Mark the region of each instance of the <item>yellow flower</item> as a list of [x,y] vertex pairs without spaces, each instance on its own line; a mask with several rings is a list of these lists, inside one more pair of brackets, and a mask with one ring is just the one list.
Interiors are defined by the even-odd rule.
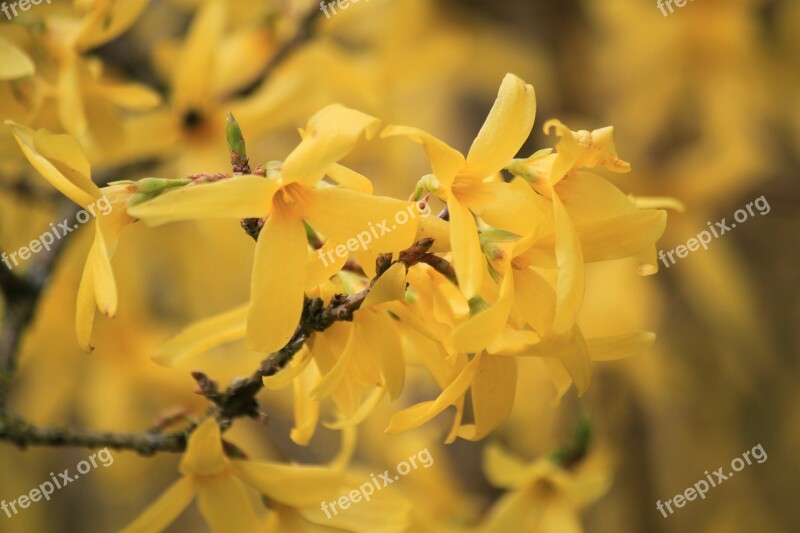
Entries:
[[509,490],[492,508],[480,532],[534,531],[545,533],[581,533],[579,510],[600,498],[610,488],[611,478],[604,458],[589,456],[572,469],[563,468],[548,458],[543,458],[528,464],[494,444],[485,447],[484,468],[491,484]]
[[[196,497],[201,514],[214,532],[247,532],[264,530],[275,518],[264,518],[252,505],[248,487],[266,496],[280,515],[301,513],[304,509],[316,511],[311,516],[318,519],[320,502],[336,494],[343,481],[342,473],[336,469],[317,466],[293,466],[270,462],[256,462],[227,458],[223,450],[220,430],[214,418],[210,418],[203,422],[190,436],[180,467],[181,479],[176,482],[154,503],[124,529],[124,533],[149,533],[161,531],[174,521]],[[293,518],[300,517],[280,516],[277,520]]]
[[473,213],[492,226],[521,235],[529,233],[535,225],[533,196],[521,180],[508,183],[496,179],[496,175],[507,166],[530,134],[535,119],[536,101],[533,87],[510,73],[503,80],[496,100],[485,122],[466,157],[437,138],[419,129],[403,126],[389,126],[382,132],[382,137],[403,136],[423,145],[431,162],[433,175],[422,179],[424,185],[447,204],[450,218],[450,236],[455,268],[461,290],[468,299],[479,293],[486,268]]
[[[407,208],[409,203],[389,198],[377,197],[340,187],[316,186],[326,173],[334,173],[335,163],[353,149],[363,133],[371,138],[378,126],[378,119],[339,105],[330,105],[310,119],[301,142],[270,179],[253,176],[237,176],[210,184],[186,187],[172,191],[129,209],[131,215],[153,225],[180,220],[223,217],[244,218],[268,217],[256,245],[247,328],[247,347],[258,351],[272,352],[282,347],[290,338],[299,322],[303,305],[308,249],[304,221],[336,243],[346,243],[369,229],[369,223],[394,220],[396,213]],[[416,220],[412,219],[369,243],[368,250],[376,252],[396,252],[411,246],[416,230]]]
[[636,256],[650,264],[647,274],[656,269],[655,242],[662,234],[666,225],[666,213],[661,210],[638,208],[635,202],[601,177],[581,169],[601,167],[616,172],[628,172],[631,166],[617,157],[613,141],[613,128],[574,132],[556,120],[550,120],[545,126],[546,133],[553,127],[560,137],[557,154],[538,153],[525,160],[516,160],[508,167],[511,172],[528,180],[533,188],[552,203],[551,226],[540,225],[535,236],[530,236],[530,249],[522,254],[519,260],[538,266],[557,269],[555,314],[552,329],[555,335],[565,334],[572,329],[583,301],[584,285],[584,262],[616,259],[629,256]]
[[[43,130],[34,131],[26,127],[7,121],[20,148],[33,167],[53,186],[77,204],[94,214],[95,237],[86,261],[78,293],[76,320],[78,342],[84,350],[91,351],[90,341],[96,306],[105,315],[113,317],[117,309],[117,293],[115,280],[110,261],[115,252],[120,232],[133,220],[126,212],[124,207],[131,193],[125,186],[113,186],[100,189],[91,179],[89,162],[77,141],[71,136],[64,134],[53,134]],[[110,209],[107,213],[94,213],[94,208],[99,207],[100,201],[108,202]]]

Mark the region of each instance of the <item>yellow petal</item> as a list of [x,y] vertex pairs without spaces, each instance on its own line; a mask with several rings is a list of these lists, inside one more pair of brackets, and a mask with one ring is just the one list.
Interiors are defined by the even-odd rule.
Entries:
[[189,326],[178,335],[157,348],[152,358],[156,363],[167,366],[174,366],[187,359],[192,358],[213,348],[226,343],[244,339],[246,329],[246,318],[249,306],[245,305],[197,322]]
[[78,291],[76,309],[76,330],[78,342],[81,348],[86,352],[90,352],[94,349],[90,343],[96,307],[96,300],[94,290],[94,267],[92,262],[87,261],[84,267]]
[[468,203],[470,209],[490,226],[521,235],[529,234],[540,225],[546,214],[543,204],[548,201],[534,192],[528,184],[519,177],[509,183],[501,182],[490,182],[480,183],[477,187],[479,193],[474,200]]
[[277,211],[266,222],[260,234],[256,247],[251,284],[251,308],[248,316],[246,346],[250,349],[266,353],[277,351],[289,341],[300,320],[304,299],[305,268],[307,260],[307,248],[306,235],[303,222]]
[[275,182],[256,175],[244,175],[209,183],[187,186],[174,189],[160,195],[153,199],[128,208],[128,215],[143,220],[151,227],[175,221],[217,218],[262,218],[270,212],[272,199],[278,186]]
[[198,507],[203,517],[214,533],[243,532],[258,531],[260,527],[260,521],[256,514],[246,487],[239,479],[229,474],[209,477],[197,481],[198,487],[197,499]]
[[366,177],[350,169],[339,164],[334,164],[326,170],[326,174],[332,179],[344,188],[369,195],[373,194],[373,186],[371,181]]
[[290,432],[290,439],[298,445],[305,446],[309,443],[315,432],[319,418],[320,406],[319,402],[310,398],[310,391],[319,378],[317,371],[313,366],[304,365],[306,370],[300,374],[298,378],[293,381],[293,395],[294,426]]
[[466,365],[456,377],[441,393],[436,400],[423,402],[395,413],[390,420],[386,433],[393,434],[415,428],[430,420],[451,405],[455,405],[466,392],[474,378],[482,357],[480,352]]
[[366,250],[377,252],[396,252],[408,248],[413,242],[416,232],[419,216],[414,203],[383,197],[375,197],[338,187],[331,187],[314,190],[305,213],[305,218],[314,228],[339,244],[347,246],[351,251]]
[[360,319],[367,356],[376,358],[384,382],[392,400],[399,397],[404,385],[405,375],[405,361],[399,335],[398,322],[392,318],[386,311],[377,311],[373,313],[369,311]]
[[26,127],[7,121],[17,142],[31,165],[53,186],[74,202],[84,207],[88,206],[101,196],[100,190],[91,180],[89,176],[90,171],[89,164],[79,144],[70,136],[65,134],[57,135],[41,130],[36,132]]
[[329,422],[323,423],[327,428],[341,430],[348,428],[353,428],[363,422],[374,410],[386,394],[387,389],[376,387],[362,404],[358,408],[350,418],[340,417],[334,422]]
[[58,115],[62,126],[66,132],[82,139],[87,132],[88,124],[84,102],[82,76],[88,76],[85,65],[81,61],[72,51],[68,49],[61,61],[57,84]]
[[551,129],[555,129],[560,139],[557,145],[557,155],[552,167],[550,175],[550,181],[553,186],[560,181],[574,166],[578,160],[581,150],[578,144],[576,134],[558,120],[553,119],[546,122],[544,130],[547,135]]
[[560,359],[570,376],[574,382],[579,395],[582,395],[588,388],[591,377],[591,361],[586,342],[579,328],[576,326],[571,333],[571,338],[570,340],[572,348],[562,353]]
[[161,103],[161,97],[157,92],[145,85],[134,83],[103,83],[95,86],[92,92],[98,96],[107,99],[122,108],[138,111],[146,111],[158,107]]
[[528,464],[519,459],[498,443],[494,442],[486,445],[484,449],[483,460],[483,466],[487,479],[493,486],[508,489],[518,488],[525,482],[528,477]]
[[553,332],[558,335],[569,331],[574,324],[583,301],[585,283],[582,251],[571,221],[558,196],[554,194],[552,198],[556,228],[556,234],[555,253],[558,272],[556,285],[557,301]]
[[187,35],[183,49],[173,75],[172,86],[174,107],[184,112],[202,109],[207,106],[208,92],[212,78],[211,74],[214,68],[217,45],[224,31],[227,17],[227,4],[219,0],[211,0],[204,3],[197,12]]
[[392,125],[385,128],[381,134],[381,139],[396,136],[403,136],[416,143],[422,144],[430,160],[434,175],[445,190],[449,190],[455,176],[464,166],[465,160],[463,155],[435,137],[424,131],[413,127],[397,126]]
[[349,331],[348,339],[335,364],[311,392],[311,397],[316,400],[320,400],[330,395],[342,381],[349,367],[355,351],[357,347],[362,345],[360,340],[359,321],[357,316]]
[[536,110],[536,99],[533,87],[512,74],[506,74],[501,86],[496,100],[485,122],[471,147],[467,157],[465,174],[481,179],[493,175],[506,166],[515,156],[530,134],[534,122]]
[[451,230],[450,237],[453,255],[453,264],[462,294],[468,299],[477,295],[480,290],[483,279],[483,274],[486,268],[484,255],[481,250],[477,227],[471,212],[452,196],[447,205],[450,215],[450,222]]
[[195,487],[190,478],[183,477],[171,486],[135,520],[121,531],[121,533],[151,533],[165,530],[187,507],[195,495]]
[[487,435],[503,420],[509,415],[513,406],[517,380],[517,362],[513,357],[493,356],[483,356],[471,386],[471,393],[474,421],[474,425],[464,425],[458,431],[458,436],[465,439],[474,441],[482,439]]
[[456,328],[453,333],[454,342],[457,350],[466,353],[477,352],[487,347],[501,334],[508,320],[514,300],[514,282],[513,275],[507,274],[501,284],[499,299],[487,309],[477,314]]
[[636,255],[651,247],[661,236],[666,228],[667,216],[666,211],[656,210],[642,210],[629,213],[608,219],[585,223],[575,224],[575,231],[581,243],[582,251],[585,262],[612,260]]
[[14,44],[0,36],[0,57],[2,57],[2,62],[0,62],[0,80],[11,80],[33,75],[35,71],[35,67],[33,62],[28,55]]
[[309,121],[305,131],[306,136],[301,142],[287,157],[282,166],[282,173],[285,183],[300,182],[310,187],[319,182],[332,166],[355,148],[363,134],[368,140],[377,133],[380,121],[373,117],[338,104],[333,104],[316,113]]
[[515,295],[514,306],[525,321],[529,325],[542,337],[550,336],[555,316],[556,305],[556,293],[552,286],[537,272],[529,267],[513,271],[514,279],[514,291]]
[[306,270],[305,290],[310,291],[321,285],[337,274],[345,264],[347,260],[347,255],[341,256],[335,253],[336,242],[328,241],[318,250],[308,256]]
[[213,417],[205,420],[193,431],[189,438],[186,451],[182,458],[179,469],[182,475],[209,476],[218,474],[224,470],[228,462],[224,455],[221,440],[221,433],[216,421]]
[[322,500],[336,494],[341,484],[341,474],[337,470],[317,466],[295,465],[288,465],[270,462],[256,462],[235,460],[231,462],[233,470],[240,479],[257,490],[268,498],[293,507],[305,507],[312,506],[318,508]]
[[485,533],[505,533],[511,531],[536,531],[538,524],[537,517],[541,516],[540,505],[532,506],[532,499],[527,491],[514,491],[505,494],[498,500],[490,510],[481,531]]
[[87,261],[92,263],[93,269],[94,292],[98,309],[104,314],[112,317],[116,314],[118,299],[114,274],[110,262],[110,251],[107,245],[107,238],[116,240],[116,235],[104,236],[102,219],[98,218],[95,225],[96,229],[94,242],[90,251]]
[[365,309],[386,302],[403,300],[406,288],[406,271],[405,266],[401,263],[394,263],[391,267],[384,272],[372,286],[360,309]]

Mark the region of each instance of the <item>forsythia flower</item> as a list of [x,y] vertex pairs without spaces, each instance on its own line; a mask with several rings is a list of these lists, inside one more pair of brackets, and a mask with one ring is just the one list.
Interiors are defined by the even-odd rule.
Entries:
[[431,162],[433,175],[422,179],[423,186],[447,203],[450,220],[450,236],[455,268],[461,290],[468,299],[479,293],[484,277],[485,261],[480,245],[474,213],[492,226],[521,235],[529,233],[534,227],[535,202],[522,183],[507,183],[493,179],[515,155],[530,134],[535,119],[536,101],[533,87],[509,73],[503,81],[496,101],[466,157],[435,137],[419,129],[402,126],[389,126],[382,133],[382,137],[402,135],[424,146]]
[[91,180],[89,163],[80,146],[74,138],[65,134],[52,134],[44,130],[34,131],[9,121],[14,136],[25,156],[37,171],[60,192],[85,209],[93,212],[96,201],[106,198],[112,209],[101,216],[95,212],[95,237],[85,264],[78,294],[76,322],[78,340],[83,350],[91,350],[90,340],[96,306],[105,315],[113,317],[117,309],[117,293],[115,280],[110,261],[116,249],[118,238],[123,229],[134,220],[126,213],[124,206],[132,192],[125,186],[113,186],[100,188]]
[[[302,141],[268,180],[258,176],[237,176],[210,184],[181,188],[129,209],[131,215],[153,225],[181,220],[224,217],[243,218],[267,218],[256,245],[247,330],[247,347],[269,353],[280,348],[290,339],[300,319],[303,303],[308,247],[304,221],[333,241],[343,243],[366,230],[371,221],[389,220],[408,206],[408,202],[373,196],[341,187],[316,186],[326,173],[331,173],[335,163],[354,148],[362,134],[371,137],[378,126],[377,119],[339,105],[331,105],[310,118]],[[371,250],[379,252],[396,252],[410,246],[416,232],[416,221],[409,221],[371,243]]]
[[[274,532],[313,529],[313,522],[339,530],[351,531],[354,523],[359,530],[370,530],[378,524],[376,518],[370,516],[365,508],[353,507],[347,515],[335,516],[329,519],[320,511],[320,502],[336,498],[348,479],[340,469],[335,467],[287,465],[271,462],[257,462],[226,457],[219,427],[214,419],[210,418],[203,422],[190,436],[185,453],[180,464],[181,479],[176,482],[132,523],[124,529],[123,533],[154,533],[163,530],[177,518],[196,497],[201,514],[214,532],[244,532],[259,531]],[[268,499],[271,511],[265,515],[254,508],[250,492],[254,489]],[[403,506],[390,504],[381,506],[391,519],[402,521]]]
[[490,445],[485,448],[484,467],[490,484],[510,490],[493,507],[480,531],[486,533],[514,531],[535,531],[543,533],[581,533],[579,510],[598,499],[610,488],[611,480],[607,468],[599,458],[585,458],[573,470],[562,467],[549,458],[543,458],[528,464],[496,445]]

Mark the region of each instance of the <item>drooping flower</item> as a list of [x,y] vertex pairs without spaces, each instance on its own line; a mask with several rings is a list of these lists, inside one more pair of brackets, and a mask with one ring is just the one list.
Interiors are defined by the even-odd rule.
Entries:
[[[117,309],[117,293],[115,280],[110,261],[115,252],[120,232],[133,221],[124,208],[132,192],[124,184],[100,188],[92,181],[90,166],[82,149],[74,138],[65,134],[52,134],[44,130],[35,131],[12,122],[8,121],[18,145],[30,163],[48,182],[78,205],[94,213],[95,237],[85,264],[78,293],[76,323],[78,341],[82,348],[88,351],[92,349],[90,342],[96,307],[105,315],[113,317]],[[109,204],[109,211],[102,213],[93,212],[103,200]]]

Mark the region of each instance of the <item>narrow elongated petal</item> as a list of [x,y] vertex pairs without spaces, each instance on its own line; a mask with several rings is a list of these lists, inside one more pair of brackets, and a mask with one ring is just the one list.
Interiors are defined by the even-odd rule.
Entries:
[[544,131],[549,134],[551,129],[555,129],[556,133],[560,138],[557,147],[557,154],[550,173],[550,182],[552,186],[558,183],[575,165],[580,157],[581,149],[578,144],[576,134],[567,128],[564,124],[557,120],[553,119],[548,121],[544,127]]
[[359,328],[359,322],[356,318],[353,323],[350,330],[347,342],[340,354],[335,364],[311,392],[311,397],[316,400],[320,400],[330,395],[339,385],[344,377],[353,357],[354,353],[358,346],[362,345]]
[[309,291],[324,283],[339,272],[345,264],[347,260],[347,256],[340,256],[334,253],[336,244],[332,241],[328,241],[319,249],[308,256],[305,285],[305,290]]
[[341,484],[341,474],[338,470],[315,466],[293,466],[270,462],[257,462],[238,460],[232,460],[232,469],[240,479],[257,490],[268,498],[293,507],[306,507],[311,506],[318,508],[321,501],[336,494]]
[[398,323],[385,311],[376,311],[361,318],[367,318],[367,322],[363,326],[364,337],[367,341],[366,346],[371,348],[370,355],[376,358],[386,387],[392,400],[399,397],[404,385],[405,375],[405,361],[398,330]]
[[305,219],[317,230],[338,243],[343,244],[351,243],[348,247],[352,249],[364,249],[377,252],[395,252],[408,248],[413,242],[419,220],[413,203],[385,197],[376,197],[337,187],[314,190],[305,214]]
[[93,326],[96,310],[96,300],[94,290],[94,266],[91,261],[87,261],[83,270],[77,297],[76,310],[76,332],[79,345],[85,352],[91,352],[93,348],[90,343]]
[[393,415],[386,430],[390,435],[415,428],[430,420],[450,406],[455,405],[466,392],[475,376],[483,354],[479,353],[464,367],[458,375],[441,393],[436,400],[423,402],[398,412]]
[[530,134],[534,122],[536,110],[536,99],[533,87],[512,74],[507,74],[502,83],[496,100],[485,122],[473,143],[467,156],[465,174],[481,179],[495,174],[507,165],[515,156]]
[[362,136],[370,139],[377,133],[380,121],[373,117],[338,104],[333,104],[316,113],[309,121],[302,141],[287,157],[282,167],[282,174],[285,182],[299,182],[311,187],[318,183],[333,165],[354,149]]
[[347,428],[353,428],[365,420],[377,406],[386,394],[387,389],[376,387],[369,395],[365,401],[360,405],[350,418],[341,418],[335,422],[323,423],[327,428],[340,430]]
[[497,443],[490,443],[485,446],[483,457],[483,465],[486,476],[489,482],[494,486],[509,489],[518,488],[528,478],[528,464],[524,462]]
[[553,327],[553,332],[558,335],[569,331],[575,322],[583,300],[585,284],[583,258],[579,241],[573,228],[572,223],[558,196],[554,194],[552,199],[553,203],[556,232],[555,255],[558,270],[556,288],[557,297],[556,314]]
[[197,481],[198,487],[197,501],[199,509],[205,520],[214,532],[235,532],[258,531],[260,527],[259,519],[255,512],[245,485],[235,476],[229,474],[214,476]]
[[212,417],[207,419],[196,428],[189,438],[186,451],[182,458],[179,469],[183,475],[207,476],[218,474],[224,470],[228,462],[223,452],[220,429],[215,419]]
[[177,221],[222,218],[260,218],[266,216],[271,210],[272,198],[278,188],[276,183],[259,176],[245,175],[222,180],[211,183],[187,186],[168,191],[151,200],[128,208],[128,215],[143,220],[151,227]]
[[476,374],[471,386],[471,390],[474,424],[462,426],[458,432],[458,436],[465,439],[474,441],[482,439],[487,435],[503,420],[509,415],[513,406],[517,380],[517,363],[515,358],[487,355],[482,358]]
[[406,273],[405,266],[401,263],[395,263],[380,276],[370,289],[370,291],[362,304],[361,309],[365,309],[386,302],[402,300],[404,296],[406,287]]
[[434,175],[444,189],[448,190],[458,172],[463,169],[465,162],[463,155],[440,140],[425,131],[412,127],[391,125],[385,128],[381,134],[382,138],[397,136],[403,136],[416,143],[422,144],[430,160]]
[[189,326],[178,335],[160,346],[155,352],[152,358],[156,363],[168,366],[174,366],[182,361],[193,357],[226,343],[244,339],[246,328],[246,319],[249,307],[247,304],[197,322]]
[[31,165],[52,185],[75,203],[85,207],[101,197],[100,189],[91,181],[89,164],[78,142],[67,134],[52,134],[44,130],[34,131],[26,127],[7,121],[18,144]]
[[98,308],[104,314],[112,317],[116,314],[118,299],[114,274],[110,263],[111,251],[107,243],[107,238],[116,240],[116,235],[104,236],[104,224],[100,221],[105,219],[98,218],[95,225],[96,229],[94,242],[90,250],[87,262],[91,262],[93,270],[93,277],[95,297]]
[[455,346],[458,351],[467,353],[472,352],[477,352],[484,349],[489,345],[501,334],[510,314],[514,300],[514,281],[513,276],[510,272],[502,281],[498,300],[490,307],[474,316],[454,330],[453,335]]
[[571,336],[571,342],[572,348],[562,353],[560,359],[569,374],[572,378],[574,382],[579,395],[582,395],[588,388],[591,377],[591,360],[586,342],[579,328],[576,326],[573,330]]
[[251,304],[247,326],[246,346],[250,349],[266,353],[270,353],[283,347],[293,334],[300,320],[304,298],[305,271],[307,259],[307,250],[306,235],[302,222],[280,212],[276,212],[268,219],[261,232],[256,247],[251,284]]
[[211,74],[215,64],[216,48],[225,27],[227,15],[227,4],[220,0],[212,0],[204,3],[197,12],[190,28],[174,72],[172,87],[174,91],[172,95],[174,106],[183,111],[203,109],[208,103],[208,89],[212,80]]
[[327,169],[326,174],[332,179],[344,188],[365,194],[371,195],[373,192],[373,186],[371,181],[366,177],[340,164],[334,164]]
[[456,199],[452,197],[447,203],[450,216],[451,231],[450,236],[454,261],[454,267],[462,294],[468,299],[477,295],[480,290],[485,269],[485,259],[481,250],[477,227],[474,219],[469,210]]
[[514,271],[514,291],[515,295],[514,304],[515,309],[521,314],[526,323],[532,327],[540,337],[545,337],[550,335],[553,325],[557,303],[555,290],[541,275],[531,268],[525,268]]
[[302,365],[303,370],[293,382],[293,407],[295,423],[289,434],[292,441],[299,445],[304,446],[308,445],[315,432],[319,418],[320,406],[319,402],[310,398],[310,391],[319,379],[319,374],[314,366]]
[[120,533],[149,533],[165,530],[186,508],[194,497],[195,493],[195,488],[191,478],[183,477],[171,486],[133,522],[123,529]]

